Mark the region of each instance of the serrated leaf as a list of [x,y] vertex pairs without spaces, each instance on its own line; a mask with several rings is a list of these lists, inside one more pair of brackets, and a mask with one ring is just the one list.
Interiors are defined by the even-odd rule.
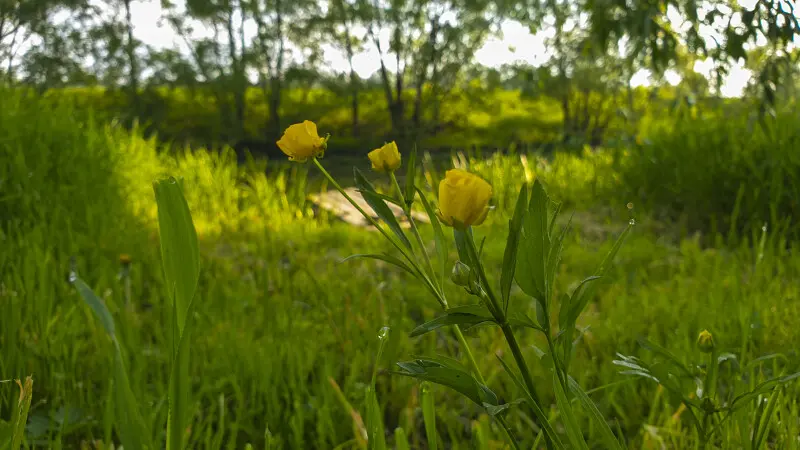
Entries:
[[412,248],[411,243],[406,236],[393,212],[386,204],[371,184],[358,169],[354,167],[354,177],[356,186],[364,199],[369,205],[378,217],[385,223],[386,223],[393,232],[408,249]]
[[528,209],[523,219],[515,275],[517,283],[526,294],[534,298],[546,308],[547,297],[546,272],[547,257],[550,249],[550,242],[548,213],[550,201],[541,183],[537,179],[532,186]]
[[460,393],[480,406],[486,403],[497,405],[499,401],[495,393],[475,379],[465,368],[451,364],[445,364],[432,359],[427,358],[397,363],[401,370],[395,373],[446,386]]
[[176,337],[181,335],[193,300],[199,278],[199,250],[196,232],[188,205],[184,197],[181,186],[175,178],[170,178],[153,183],[158,210],[159,234],[160,238],[162,262],[168,294],[173,302],[173,309],[178,327]]
[[509,229],[504,254],[500,285],[501,283],[501,296],[504,310],[507,314],[509,300],[517,262],[517,258],[522,222],[528,205],[527,194],[527,187],[524,183],[518,195],[514,212],[511,220],[509,223]]
[[580,449],[589,450],[585,441],[579,425],[572,411],[571,405],[561,384],[555,371],[553,374],[553,387],[558,407],[563,419],[565,431],[573,449]]
[[482,305],[470,305],[466,306],[458,307],[448,309],[443,315],[436,318],[417,327],[410,333],[410,337],[416,337],[445,326],[456,325],[463,325],[474,326],[486,322],[493,322],[494,320],[489,311]]

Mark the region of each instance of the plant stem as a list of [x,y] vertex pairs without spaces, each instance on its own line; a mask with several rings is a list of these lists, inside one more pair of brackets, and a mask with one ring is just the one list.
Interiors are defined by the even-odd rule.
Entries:
[[403,211],[410,225],[412,232],[415,237],[418,244],[424,257],[427,267],[430,272],[431,276],[435,281],[435,273],[429,256],[418,228],[411,214],[410,206],[403,197],[402,191],[396,178],[393,172],[390,172],[390,178],[397,193],[398,198],[403,205],[404,203]]
[[503,429],[507,439],[515,450],[521,450],[521,449],[518,443],[511,433],[510,427],[506,421],[502,416],[498,415],[497,414],[496,419]]
[[469,362],[475,375],[481,383],[485,385],[486,381],[482,375],[475,359],[469,345],[466,340],[459,325],[455,325],[454,327],[457,338],[459,342],[466,354]]

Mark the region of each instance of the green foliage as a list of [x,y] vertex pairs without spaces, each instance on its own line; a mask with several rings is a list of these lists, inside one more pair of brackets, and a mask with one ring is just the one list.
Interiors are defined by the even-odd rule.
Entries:
[[[560,338],[572,351],[563,399],[549,389],[556,365],[541,329],[526,326],[523,316],[536,316],[534,302],[513,284],[508,293],[508,320],[537,389],[535,400],[494,324],[470,328],[463,334],[451,325],[412,339],[407,335],[416,327],[474,302],[434,268],[443,283],[431,283],[447,302],[446,311],[428,300],[431,288],[384,261],[341,260],[352,253],[380,255],[397,252],[374,233],[337,222],[327,212],[312,209],[305,197],[325,183],[307,176],[308,166],[248,161],[239,167],[230,150],[160,152],[156,141],[87,118],[71,104],[5,91],[0,97],[0,275],[0,378],[19,378],[34,372],[43,400],[32,402],[24,443],[44,447],[77,447],[91,439],[117,446],[124,440],[117,421],[116,373],[108,358],[114,351],[108,324],[122,347],[129,386],[146,426],[143,436],[156,447],[166,447],[165,435],[156,432],[168,421],[169,382],[174,304],[164,292],[167,276],[160,263],[157,205],[151,183],[169,173],[183,178],[185,200],[195,224],[199,265],[203,268],[194,297],[194,329],[189,367],[192,400],[187,404],[185,446],[189,448],[329,448],[366,445],[367,382],[374,386],[384,430],[404,430],[386,436],[387,448],[456,447],[479,439],[488,449],[503,445],[502,418],[524,448],[542,448],[545,434],[552,436],[554,448],[572,447],[561,410],[568,401],[572,418],[589,448],[641,447],[694,448],[703,443],[689,410],[702,425],[702,413],[649,379],[623,377],[612,361],[625,355],[657,377],[683,374],[674,361],[690,369],[692,385],[676,384],[687,403],[702,406],[694,379],[709,387],[708,357],[694,346],[699,330],[712,329],[719,350],[715,405],[737,405],[732,413],[713,413],[709,447],[793,449],[797,432],[797,363],[791,344],[798,341],[798,263],[784,230],[737,234],[736,239],[681,238],[682,225],[658,220],[657,206],[635,198],[636,233],[627,234],[625,246],[614,247],[631,215],[620,187],[633,185],[625,156],[606,150],[540,155],[520,149],[503,154],[456,153],[450,162],[480,174],[493,184],[495,209],[473,235],[485,267],[485,281],[502,297],[508,232],[522,184],[539,179],[549,196],[563,200],[564,217],[547,224],[551,237],[558,237],[571,216],[570,232],[564,236],[560,263],[550,286],[553,310],[589,287],[593,291],[575,320],[573,339]],[[453,390],[432,388],[422,397],[418,380],[376,370],[374,330],[385,324],[398,331],[386,342],[381,365],[417,354],[452,354],[463,361],[458,372],[492,389],[500,410],[466,400]],[[453,264],[456,252],[435,226],[420,224],[421,239],[432,256],[441,246],[442,260]],[[97,294],[87,305],[66,278],[74,255],[76,271]],[[10,383],[0,383],[0,415],[11,419],[19,395]],[[419,171],[416,198],[432,199],[438,173]],[[435,404],[435,438],[427,438],[425,404]],[[741,219],[757,204],[744,192],[738,211]],[[766,162],[786,156],[762,149],[757,152]],[[559,317],[550,318],[555,336],[563,327]],[[124,252],[133,260],[126,272],[119,260]],[[744,155],[749,149],[729,138],[733,148]],[[435,204],[415,205],[435,216]],[[676,157],[670,170],[687,171]],[[613,266],[602,263],[608,253],[616,254]],[[709,118],[705,128],[724,129]],[[650,175],[668,177],[652,168]]]
[[735,241],[766,224],[796,233],[797,229],[798,170],[800,162],[797,157],[797,111],[786,111],[776,118],[759,123],[754,116],[742,110],[723,115],[712,112],[656,124],[647,134],[646,142],[618,156],[620,179],[629,196],[657,213],[661,217],[683,224],[689,230],[704,230],[714,236],[717,232]]

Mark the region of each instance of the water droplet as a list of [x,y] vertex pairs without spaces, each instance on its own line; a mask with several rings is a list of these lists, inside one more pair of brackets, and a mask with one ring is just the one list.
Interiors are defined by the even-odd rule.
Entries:
[[634,226],[636,224],[635,219],[631,218],[629,222],[629,225]]
[[390,333],[390,328],[388,327],[382,327],[379,332],[378,337],[380,340],[384,340],[388,338]]
[[77,280],[77,273],[74,271],[70,271],[68,277],[68,281],[71,283],[75,283]]
[[762,227],[762,232],[767,232],[767,224],[765,223]]

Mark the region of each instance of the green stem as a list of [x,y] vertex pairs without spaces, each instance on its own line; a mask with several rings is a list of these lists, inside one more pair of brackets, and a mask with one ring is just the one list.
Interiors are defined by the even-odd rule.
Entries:
[[403,208],[404,213],[410,225],[413,234],[420,248],[430,274],[435,280],[435,274],[432,263],[418,228],[411,214],[410,206],[403,197],[402,191],[396,178],[393,171],[389,173],[389,174],[395,190],[397,191],[397,195],[401,203],[405,205]]
[[496,418],[498,422],[501,426],[507,439],[511,444],[514,450],[521,450],[521,449],[518,443],[511,433],[511,429],[505,419],[501,416],[497,414]]
[[473,371],[475,375],[482,384],[486,385],[486,381],[482,375],[475,359],[469,345],[466,340],[459,325],[454,325],[455,333],[459,342],[466,354]]
[[557,356],[556,351],[551,335],[549,320],[549,317],[548,317],[546,326],[544,334],[545,334],[551,354],[555,371],[565,393],[570,392],[567,383],[566,378],[566,374],[560,366],[559,360]]

